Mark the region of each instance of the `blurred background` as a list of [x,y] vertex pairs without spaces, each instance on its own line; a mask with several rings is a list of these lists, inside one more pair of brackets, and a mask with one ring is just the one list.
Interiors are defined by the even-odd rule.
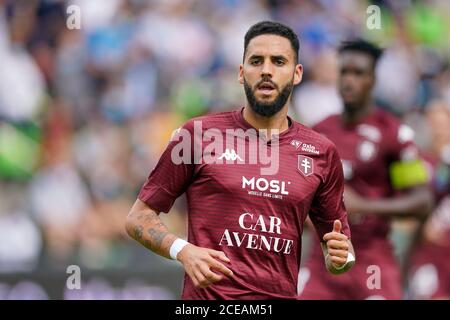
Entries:
[[[125,235],[124,221],[138,191],[166,145],[173,130],[189,118],[207,113],[234,109],[244,105],[245,95],[237,80],[238,66],[242,59],[244,34],[253,23],[268,19],[281,21],[292,27],[300,36],[300,61],[305,67],[304,81],[294,91],[292,116],[306,125],[313,125],[328,115],[341,112],[342,106],[335,87],[337,72],[335,49],[341,41],[353,37],[363,37],[387,48],[379,66],[375,98],[378,106],[391,112],[414,128],[417,144],[437,162],[433,183],[439,195],[438,207],[421,234],[437,247],[435,257],[450,252],[450,238],[435,237],[450,232],[450,201],[448,196],[450,149],[450,3],[446,0],[411,1],[307,0],[72,0],[0,0],[0,299],[179,299],[182,282],[182,268],[176,262],[161,258],[139,246]],[[404,221],[394,224],[392,238],[405,274],[405,299],[411,298],[411,282],[421,298],[428,298],[433,288],[433,269],[428,268],[410,277],[410,247],[419,248],[414,239],[414,222]],[[170,229],[180,236],[186,235],[184,199],[180,198],[170,213],[162,216]],[[67,268],[70,264],[81,267],[81,290],[67,290]],[[366,11],[371,3],[381,7],[381,29],[369,29],[366,24],[369,15]],[[75,4],[80,10],[81,29],[69,29],[67,22],[71,15],[66,9]]]

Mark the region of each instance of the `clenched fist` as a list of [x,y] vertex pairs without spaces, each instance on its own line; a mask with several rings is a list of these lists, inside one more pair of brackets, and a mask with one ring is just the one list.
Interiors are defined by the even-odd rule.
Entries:
[[[332,232],[325,234],[323,238],[326,244],[326,260],[327,266],[330,272],[335,273],[341,273],[339,270],[346,271],[354,264],[352,263],[347,264],[348,257],[350,252],[354,257],[354,254],[352,253],[353,249],[350,242],[348,238],[345,234],[341,233],[342,228],[342,224],[340,220],[335,220],[334,223]],[[348,264],[349,268],[342,268]]]

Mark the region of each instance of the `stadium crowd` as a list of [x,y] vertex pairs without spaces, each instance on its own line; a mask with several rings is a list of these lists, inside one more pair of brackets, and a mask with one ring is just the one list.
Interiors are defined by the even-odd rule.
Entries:
[[[167,143],[173,130],[188,119],[198,115],[238,108],[246,100],[237,79],[238,64],[242,62],[243,36],[250,25],[260,20],[278,20],[291,26],[300,36],[300,61],[306,70],[303,81],[294,91],[292,117],[310,127],[329,115],[343,111],[336,88],[337,64],[335,48],[344,40],[360,36],[386,48],[377,71],[377,84],[374,97],[378,107],[393,113],[414,129],[416,143],[435,165],[430,182],[436,191],[436,210],[422,228],[415,221],[395,221],[392,238],[405,271],[405,298],[430,298],[437,289],[436,281],[445,281],[450,289],[450,272],[437,280],[433,265],[440,263],[440,256],[450,253],[450,2],[446,0],[401,1],[255,0],[251,1],[225,0],[66,0],[0,0],[0,277],[15,273],[31,274],[37,270],[63,270],[72,263],[91,270],[132,269],[139,265],[151,275],[152,268],[164,267],[162,260],[131,242],[124,231],[124,220],[139,189]],[[165,221],[179,236],[186,236],[184,199],[179,199],[171,213],[164,216]],[[381,7],[381,29],[370,29],[367,24],[369,5]],[[67,23],[69,5],[80,7],[81,29],[69,29]],[[424,257],[423,250],[435,253]]]

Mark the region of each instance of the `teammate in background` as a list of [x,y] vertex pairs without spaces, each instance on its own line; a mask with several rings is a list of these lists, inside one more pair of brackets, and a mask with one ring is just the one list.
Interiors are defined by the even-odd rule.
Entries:
[[[343,171],[336,148],[328,139],[292,120],[287,114],[293,86],[301,82],[303,66],[298,63],[298,37],[290,28],[276,22],[261,22],[252,26],[245,35],[243,62],[240,66],[238,80],[243,85],[247,100],[246,105],[238,110],[205,116],[190,120],[176,133],[142,188],[127,218],[126,228],[129,235],[146,247],[164,257],[180,260],[185,270],[182,299],[240,299],[297,298],[297,280],[300,263],[303,224],[309,212],[318,234],[323,250],[322,262],[331,273],[338,274],[349,270],[355,262],[343,198]],[[188,242],[178,238],[168,230],[159,217],[160,212],[168,212],[176,198],[186,191],[188,206]],[[236,146],[238,142],[245,144],[245,151],[262,144],[278,155],[279,169],[272,175],[262,175],[261,168],[265,166],[260,160],[254,164],[249,163],[250,152],[244,154]],[[228,145],[220,151],[204,142],[198,145],[196,128],[200,124],[202,137],[208,132],[219,132],[217,139],[229,138],[227,130],[239,130],[249,133],[244,137],[238,136],[232,147]],[[177,165],[173,160],[173,152],[187,135],[192,141],[190,153],[183,150],[183,161]],[[199,163],[192,160],[196,147],[201,149],[203,155],[227,162]],[[255,145],[251,145],[252,137],[259,138]],[[273,145],[276,140],[279,147],[276,151]],[[266,129],[270,134],[261,133],[260,129]],[[272,134],[276,129],[280,134]]]
[[436,197],[436,208],[425,223],[419,236],[417,247],[413,249],[413,254],[410,261],[408,297],[414,299],[450,299],[450,130],[450,108],[445,102],[437,100],[431,103],[426,114],[429,127],[431,131],[431,144],[432,166],[434,173],[431,181]]
[[432,194],[426,185],[427,179],[426,170],[418,156],[417,150],[413,142],[413,131],[391,115],[375,107],[371,98],[372,89],[375,83],[375,68],[382,51],[374,45],[362,40],[343,43],[339,50],[339,71],[338,88],[344,104],[344,112],[340,115],[332,115],[316,125],[314,129],[334,142],[342,159],[345,181],[344,201],[348,212],[355,250],[358,254],[358,262],[351,272],[338,278],[329,275],[320,263],[320,248],[313,246],[307,263],[301,270],[299,288],[303,288],[299,299],[402,299],[401,275],[388,237],[391,219],[395,217],[423,217],[430,209],[433,199]]

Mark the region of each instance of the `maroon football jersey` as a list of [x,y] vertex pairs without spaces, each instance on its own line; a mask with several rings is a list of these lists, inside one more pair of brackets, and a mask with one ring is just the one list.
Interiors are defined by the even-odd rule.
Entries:
[[[198,246],[224,251],[231,261],[227,266],[234,272],[234,276],[223,280],[205,289],[196,289],[190,278],[185,275],[182,299],[272,299],[281,298],[296,299],[298,274],[301,252],[301,238],[304,221],[309,212],[320,239],[324,234],[332,231],[334,219],[339,219],[343,225],[343,233],[350,237],[346,211],[343,202],[343,171],[339,156],[333,143],[321,135],[289,118],[290,127],[279,135],[278,171],[270,175],[262,174],[261,168],[267,167],[267,162],[251,161],[255,150],[243,153],[238,146],[238,140],[246,146],[245,150],[251,150],[251,135],[240,138],[218,150],[211,148],[211,132],[221,135],[226,140],[230,129],[257,132],[243,117],[241,110],[208,115],[190,120],[182,128],[184,133],[188,132],[193,136],[190,156],[185,150],[179,152],[177,144],[185,138],[178,129],[142,188],[138,197],[155,210],[167,213],[177,197],[186,192],[188,208],[188,241]],[[202,154],[217,160],[221,159],[222,163],[207,163],[198,160],[199,149]],[[175,148],[183,157],[182,163],[172,161]],[[264,143],[272,153],[272,141]],[[209,137],[205,140],[202,135]]]
[[[379,109],[375,109],[357,124],[345,125],[340,115],[331,116],[316,125],[314,129],[334,142],[341,157],[344,171],[345,183],[365,198],[377,199],[394,196],[395,192],[391,187],[389,171],[389,166],[395,161],[412,159],[417,157],[418,151],[413,142],[413,130],[402,124],[392,115]],[[352,234],[352,242],[356,255],[357,262],[351,271],[338,277],[329,274],[323,267],[323,255],[320,246],[313,244],[306,268],[314,274],[306,284],[300,299],[320,299],[328,297],[338,299],[344,289],[348,299],[365,299],[371,296],[377,296],[389,299],[401,299],[401,280],[399,271],[388,236],[390,228],[390,219],[375,214],[362,216],[350,214],[348,218]],[[366,284],[369,275],[368,271],[372,265],[379,266],[383,271],[383,285],[379,289],[369,290]],[[341,292],[335,289],[340,288]]]

